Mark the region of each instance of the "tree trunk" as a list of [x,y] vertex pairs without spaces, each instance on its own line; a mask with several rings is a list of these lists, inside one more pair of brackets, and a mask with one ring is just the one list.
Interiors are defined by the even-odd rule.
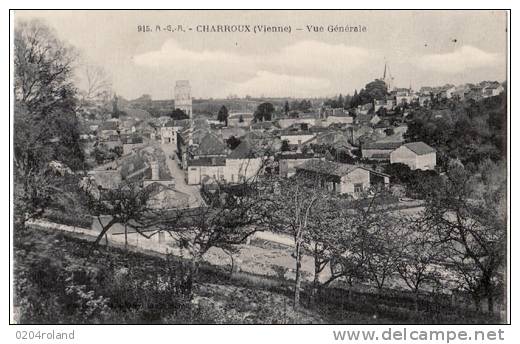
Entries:
[[301,251],[300,253],[301,247],[301,243],[297,242],[295,247],[296,269],[294,297],[294,303],[293,307],[295,310],[299,307],[300,299],[301,277]]
[[474,299],[475,307],[476,312],[481,312],[481,298],[477,296],[474,296],[473,299]]
[[494,313],[494,301],[493,296],[492,294],[488,294],[488,313],[489,315],[493,315]]
[[314,261],[314,269],[315,267],[314,275],[312,293],[311,298],[311,302],[315,302],[318,295],[321,287],[320,278],[321,267],[321,263],[318,257],[318,255],[315,248]]
[[128,249],[128,235],[127,230],[127,226],[126,222],[124,226],[125,232],[125,249]]
[[348,296],[348,301],[351,302],[353,301],[353,281],[349,280],[348,285],[349,283]]
[[419,292],[417,291],[415,291],[414,300],[415,313],[418,313],[419,311]]

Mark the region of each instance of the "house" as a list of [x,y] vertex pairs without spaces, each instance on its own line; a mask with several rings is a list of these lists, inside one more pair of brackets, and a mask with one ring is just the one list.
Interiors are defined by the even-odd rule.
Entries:
[[299,152],[282,152],[275,157],[278,163],[278,167],[279,175],[283,177],[291,177],[296,174],[296,168],[300,166],[309,161],[316,160],[322,160],[324,159],[312,152],[305,152],[307,153]]
[[187,183],[191,185],[195,185],[209,183],[224,180],[225,176],[224,170],[226,165],[226,157],[205,157],[203,158],[193,159],[188,161],[187,166],[188,164],[186,175]]
[[190,148],[190,158],[195,159],[205,157],[225,157],[227,154],[227,147],[217,135],[211,132],[207,132],[206,134],[201,137],[196,141],[194,141]]
[[340,131],[328,131],[326,132],[320,133],[316,136],[310,140],[303,143],[303,145],[325,145],[330,146],[338,150],[350,150],[352,147],[348,140],[348,136],[346,132]]
[[373,131],[374,132],[373,128],[367,125],[354,125],[356,126],[348,127],[346,133],[348,142],[356,146],[360,144],[360,138],[372,135]]
[[404,103],[409,104],[413,101],[414,97],[414,95],[411,89],[409,88],[396,88],[394,92],[395,94],[395,101],[397,105],[406,104]]
[[277,121],[279,127],[283,129],[285,129],[298,124],[306,124],[309,126],[316,126],[320,119],[313,115],[311,116],[306,115],[306,116],[301,117],[289,118],[278,118]]
[[110,138],[111,137],[120,135],[119,134],[119,126],[118,122],[112,121],[105,121],[99,126],[98,131],[98,136],[103,140],[109,140]]
[[144,146],[143,137],[139,135],[134,133],[135,134],[129,134],[121,135],[121,139],[123,146],[123,155],[129,154],[130,153],[134,150],[140,148]]
[[323,124],[327,125],[336,124],[336,123],[341,124],[352,124],[354,119],[348,112],[342,111],[333,111],[337,109],[332,109],[332,114],[326,118],[326,122]]
[[262,167],[264,155],[264,153],[256,147],[248,140],[244,140],[227,156],[224,171],[224,178],[229,183],[240,183],[257,175]]
[[244,135],[248,132],[246,127],[224,127],[220,129],[215,130],[223,141],[228,140],[232,135],[236,138],[238,138]]
[[467,99],[479,100],[483,98],[483,87],[479,85],[470,85],[468,89],[464,92],[464,98]]
[[382,119],[376,114],[372,113],[368,113],[364,114],[365,113],[359,113],[356,117],[356,122],[357,124],[366,125],[374,125],[378,123]]
[[371,170],[359,165],[355,165],[345,164],[323,160],[313,160],[296,167],[296,171],[297,175],[301,176],[317,183],[321,187],[333,192],[340,194],[347,194],[355,197],[375,184],[386,185],[390,184],[388,175]]
[[371,103],[366,103],[368,104],[358,105],[356,109],[356,113],[358,116],[361,115],[367,115],[373,108],[373,104]]
[[402,145],[402,142],[380,141],[374,142],[369,142],[362,145],[361,149],[362,153],[362,157],[368,159],[386,161],[390,160],[390,153]]
[[180,120],[178,124],[177,121],[171,120],[162,125],[162,127],[160,127],[160,131],[161,143],[164,144],[172,144],[176,150],[177,146],[177,142],[176,141],[177,137],[176,133],[184,128],[183,124]]
[[457,89],[455,86],[451,85],[446,85],[445,87],[444,85],[441,95],[441,97],[445,98],[450,99],[456,94]]
[[429,102],[430,104],[431,99],[431,95],[429,93],[423,94],[425,93],[419,93],[418,98],[418,102],[420,106],[426,106]]
[[300,146],[304,142],[308,141],[315,137],[316,133],[309,130],[309,127],[307,123],[301,123],[297,124],[294,124],[288,128],[285,129],[280,132],[280,138],[283,142],[285,140],[291,145],[296,146]]
[[380,109],[382,108],[386,110],[386,111],[390,111],[393,110],[396,105],[395,97],[391,96],[388,96],[384,98],[386,99],[374,99],[374,112],[376,112]]
[[225,157],[227,154],[227,147],[219,135],[205,128],[193,130],[189,128],[181,132],[177,131],[177,154],[185,170],[188,166],[187,162],[190,160],[205,157]]
[[498,84],[495,84],[487,86],[483,89],[483,93],[484,97],[487,97],[496,96],[503,92],[504,91],[504,87],[502,85]]
[[154,182],[147,185],[146,188],[149,192],[149,198],[147,202],[148,206],[152,209],[180,209],[189,207],[189,202],[190,196],[187,194],[174,189],[174,187],[170,185],[166,185],[162,183]]
[[407,165],[413,170],[419,169],[422,170],[433,170],[436,165],[436,150],[423,142],[413,142],[404,144],[390,153],[390,163],[401,163]]

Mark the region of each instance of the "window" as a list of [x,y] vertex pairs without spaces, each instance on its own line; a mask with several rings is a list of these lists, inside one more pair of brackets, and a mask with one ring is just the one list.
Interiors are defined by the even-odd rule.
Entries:
[[354,192],[357,193],[361,193],[363,190],[363,184],[361,183],[358,183],[354,184]]

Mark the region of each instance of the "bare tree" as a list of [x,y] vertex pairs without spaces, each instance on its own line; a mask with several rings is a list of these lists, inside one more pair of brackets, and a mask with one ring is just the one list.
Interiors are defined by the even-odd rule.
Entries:
[[385,261],[383,256],[376,256],[378,249],[382,249],[386,252],[383,234],[383,227],[390,225],[389,216],[386,212],[384,200],[389,195],[389,191],[383,187],[374,187],[362,193],[354,200],[345,200],[338,206],[341,210],[339,214],[339,225],[331,227],[328,236],[331,275],[327,281],[323,282],[324,287],[338,279],[346,281],[349,286],[349,297],[352,297],[352,289],[354,282],[360,282],[372,279],[381,282],[377,285],[382,288],[387,278],[392,272],[389,264],[395,262],[395,257],[387,261],[388,265],[380,265]]
[[302,256],[305,248],[310,246],[315,258],[315,285],[318,284],[319,274],[325,267],[328,260],[325,256],[327,249],[326,241],[322,240],[324,234],[322,230],[325,224],[330,218],[332,205],[327,203],[335,196],[323,186],[330,176],[330,171],[317,160],[313,165],[318,173],[299,173],[290,178],[280,178],[275,181],[276,190],[273,194],[273,199],[277,205],[273,215],[272,231],[282,232],[292,235],[294,239],[295,279],[293,305],[295,309],[299,307],[302,280],[301,269]]
[[204,255],[212,248],[219,248],[223,250],[229,255],[237,252],[237,245],[244,243],[246,239],[266,225],[270,218],[269,214],[272,210],[270,195],[265,184],[256,176],[245,180],[238,184],[228,184],[220,181],[215,184],[214,194],[210,196],[205,206],[174,211],[175,215],[166,217],[156,223],[157,231],[169,233],[176,242],[178,246],[187,252],[186,257],[190,259],[190,278],[196,277]]
[[441,283],[441,277],[440,270],[444,261],[444,249],[442,244],[437,241],[434,233],[422,216],[416,218],[404,218],[402,229],[398,235],[398,241],[402,247],[402,252],[396,268],[399,275],[414,295],[415,307],[416,313],[419,309],[419,301],[420,293],[425,286],[429,284],[433,288]]
[[[135,229],[138,233],[149,238],[150,234],[145,233],[145,229],[152,227],[157,224],[159,215],[164,215],[150,205],[152,188],[144,188],[136,183],[120,183],[117,187],[105,190],[97,188],[96,184],[87,177],[82,182],[82,187],[86,196],[86,205],[92,216],[96,217],[102,229],[93,243],[93,247],[97,245],[109,230],[116,224],[122,224],[125,228],[125,246],[127,246],[127,233],[128,227]],[[103,223],[102,217],[106,215],[109,219],[107,223]]]
[[70,95],[75,93],[72,81],[72,73],[77,55],[71,47],[57,39],[51,29],[38,20],[18,22],[15,28],[14,52],[14,63],[15,73],[14,77],[15,97],[16,102],[24,105],[30,113],[46,116],[56,106],[62,106],[71,100]]
[[83,103],[94,101],[98,101],[104,104],[107,103],[112,92],[112,83],[105,70],[100,66],[89,64],[85,64],[80,67],[80,71],[79,76],[84,86],[81,90],[80,93]]
[[487,173],[491,176],[486,177],[486,168],[482,168],[477,174],[473,174],[459,164],[451,164],[445,176],[431,183],[427,197],[426,214],[431,227],[435,229],[440,243],[446,243],[445,247],[447,251],[445,264],[458,276],[457,280],[461,287],[473,296],[477,309],[480,309],[481,298],[487,298],[489,313],[493,312],[494,297],[496,287],[503,283],[503,271],[506,265],[506,241],[507,235],[505,198],[506,183],[505,174]]

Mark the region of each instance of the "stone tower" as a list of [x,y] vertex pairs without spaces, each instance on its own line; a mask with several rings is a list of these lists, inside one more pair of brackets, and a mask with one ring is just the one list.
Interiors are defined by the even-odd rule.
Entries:
[[174,92],[175,108],[182,110],[188,115],[191,120],[192,117],[192,105],[191,88],[190,84],[188,80],[178,80],[176,82]]

